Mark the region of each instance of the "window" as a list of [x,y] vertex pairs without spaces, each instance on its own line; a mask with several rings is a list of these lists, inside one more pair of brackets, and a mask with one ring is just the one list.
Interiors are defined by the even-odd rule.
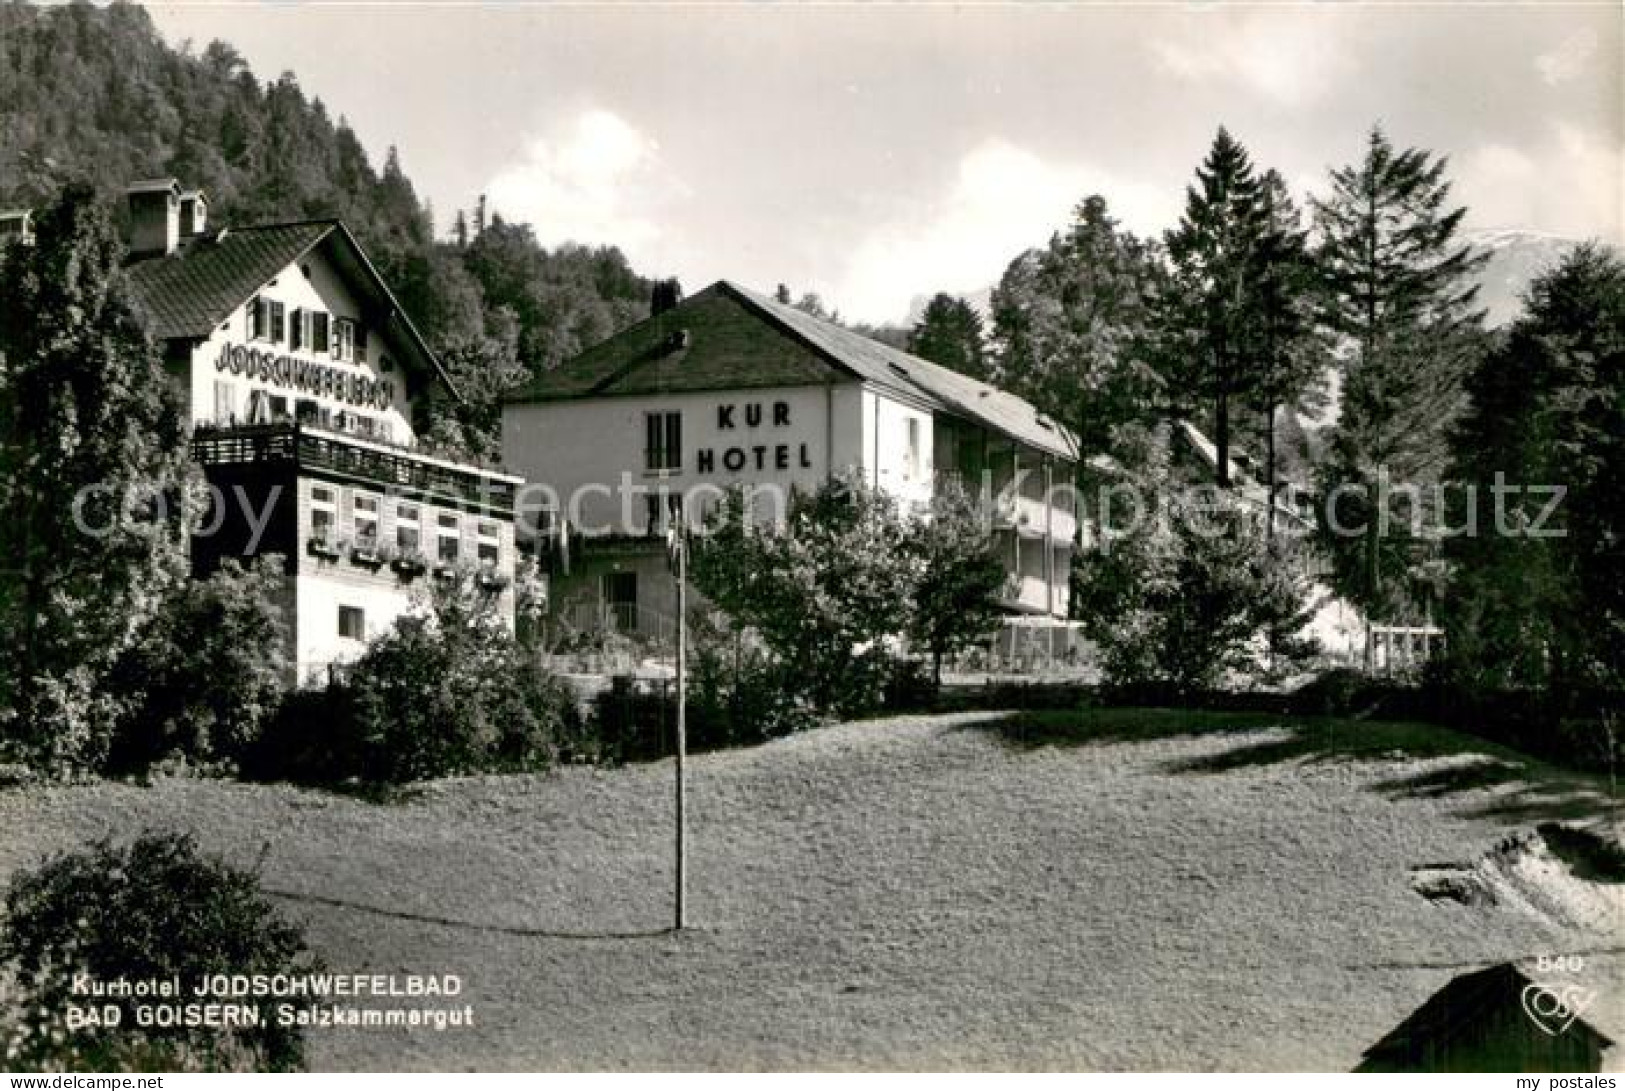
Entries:
[[330,340],[330,318],[326,312],[316,311],[311,313],[311,329],[310,348],[313,353],[328,353],[331,347]]
[[365,639],[365,612],[360,608],[341,604],[338,608],[338,632],[341,637],[354,640],[360,641]]
[[352,498],[352,516],[355,528],[356,544],[367,551],[376,549],[378,541],[378,497],[357,494]]
[[460,556],[460,530],[459,517],[455,514],[442,514],[437,517],[437,559],[442,564],[456,564]]
[[417,505],[399,504],[396,509],[396,545],[402,555],[409,556],[417,554],[420,548],[420,515]]
[[334,323],[334,331],[333,354],[336,359],[342,361],[352,361],[355,357],[354,349],[355,345],[355,325],[351,320],[344,318],[337,318]]
[[500,536],[498,523],[481,521],[477,527],[477,557],[482,564],[496,564],[500,559]]
[[216,423],[225,424],[233,422],[237,413],[236,398],[236,385],[228,381],[217,380],[214,384],[214,419]]
[[289,331],[289,347],[293,350],[301,350],[305,348],[309,341],[307,328],[309,315],[303,308],[295,308],[291,314],[291,321]]
[[272,421],[280,421],[288,419],[289,413],[289,402],[286,396],[270,395],[268,399],[269,413]]
[[263,340],[269,337],[269,301],[257,296],[248,302],[247,313],[249,332],[249,339],[254,340]]
[[356,323],[354,327],[355,362],[366,362],[368,357],[368,329],[364,324]]
[[677,412],[646,412],[646,469],[650,471],[665,471],[681,469],[681,414]]
[[336,532],[336,493],[332,488],[321,486],[311,486],[311,526],[313,538],[323,541],[331,541]]
[[269,340],[281,344],[285,338],[285,306],[282,302],[272,301],[270,305],[269,322]]

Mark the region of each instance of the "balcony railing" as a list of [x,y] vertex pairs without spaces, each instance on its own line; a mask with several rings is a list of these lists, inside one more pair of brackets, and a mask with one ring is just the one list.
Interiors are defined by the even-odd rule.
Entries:
[[418,492],[429,497],[472,503],[499,512],[512,512],[516,506],[518,484],[515,479],[470,467],[464,468],[401,450],[393,450],[294,423],[209,428],[200,427],[193,436],[192,455],[202,465],[280,464],[356,478],[386,489],[391,487]]

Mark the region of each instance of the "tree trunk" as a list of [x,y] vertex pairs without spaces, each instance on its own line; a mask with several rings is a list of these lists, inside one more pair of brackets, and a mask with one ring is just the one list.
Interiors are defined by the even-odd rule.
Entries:
[[1228,488],[1231,484],[1229,471],[1230,431],[1229,397],[1227,392],[1221,391],[1216,400],[1215,446],[1216,450],[1216,482],[1222,488]]
[[1274,536],[1275,524],[1275,507],[1277,492],[1275,417],[1277,408],[1273,401],[1266,409],[1266,482],[1267,488],[1266,539],[1272,541]]

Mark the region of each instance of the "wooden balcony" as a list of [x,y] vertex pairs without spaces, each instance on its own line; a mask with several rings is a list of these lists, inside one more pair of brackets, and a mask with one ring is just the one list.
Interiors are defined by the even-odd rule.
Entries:
[[294,422],[222,427],[199,425],[192,440],[192,456],[201,466],[283,466],[294,472],[347,480],[383,491],[417,495],[425,500],[474,506],[492,513],[513,515],[521,479],[511,475],[423,455],[404,447],[395,447]]

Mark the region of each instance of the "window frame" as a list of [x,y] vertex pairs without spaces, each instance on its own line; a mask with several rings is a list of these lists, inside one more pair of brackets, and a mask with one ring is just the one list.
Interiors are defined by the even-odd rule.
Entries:
[[682,412],[678,410],[645,410],[645,472],[663,474],[682,472]]
[[[337,607],[337,626],[338,636],[343,639],[366,642],[366,613],[363,607],[340,603]],[[347,626],[346,620],[353,620],[354,624]],[[345,631],[352,628],[355,632]]]

